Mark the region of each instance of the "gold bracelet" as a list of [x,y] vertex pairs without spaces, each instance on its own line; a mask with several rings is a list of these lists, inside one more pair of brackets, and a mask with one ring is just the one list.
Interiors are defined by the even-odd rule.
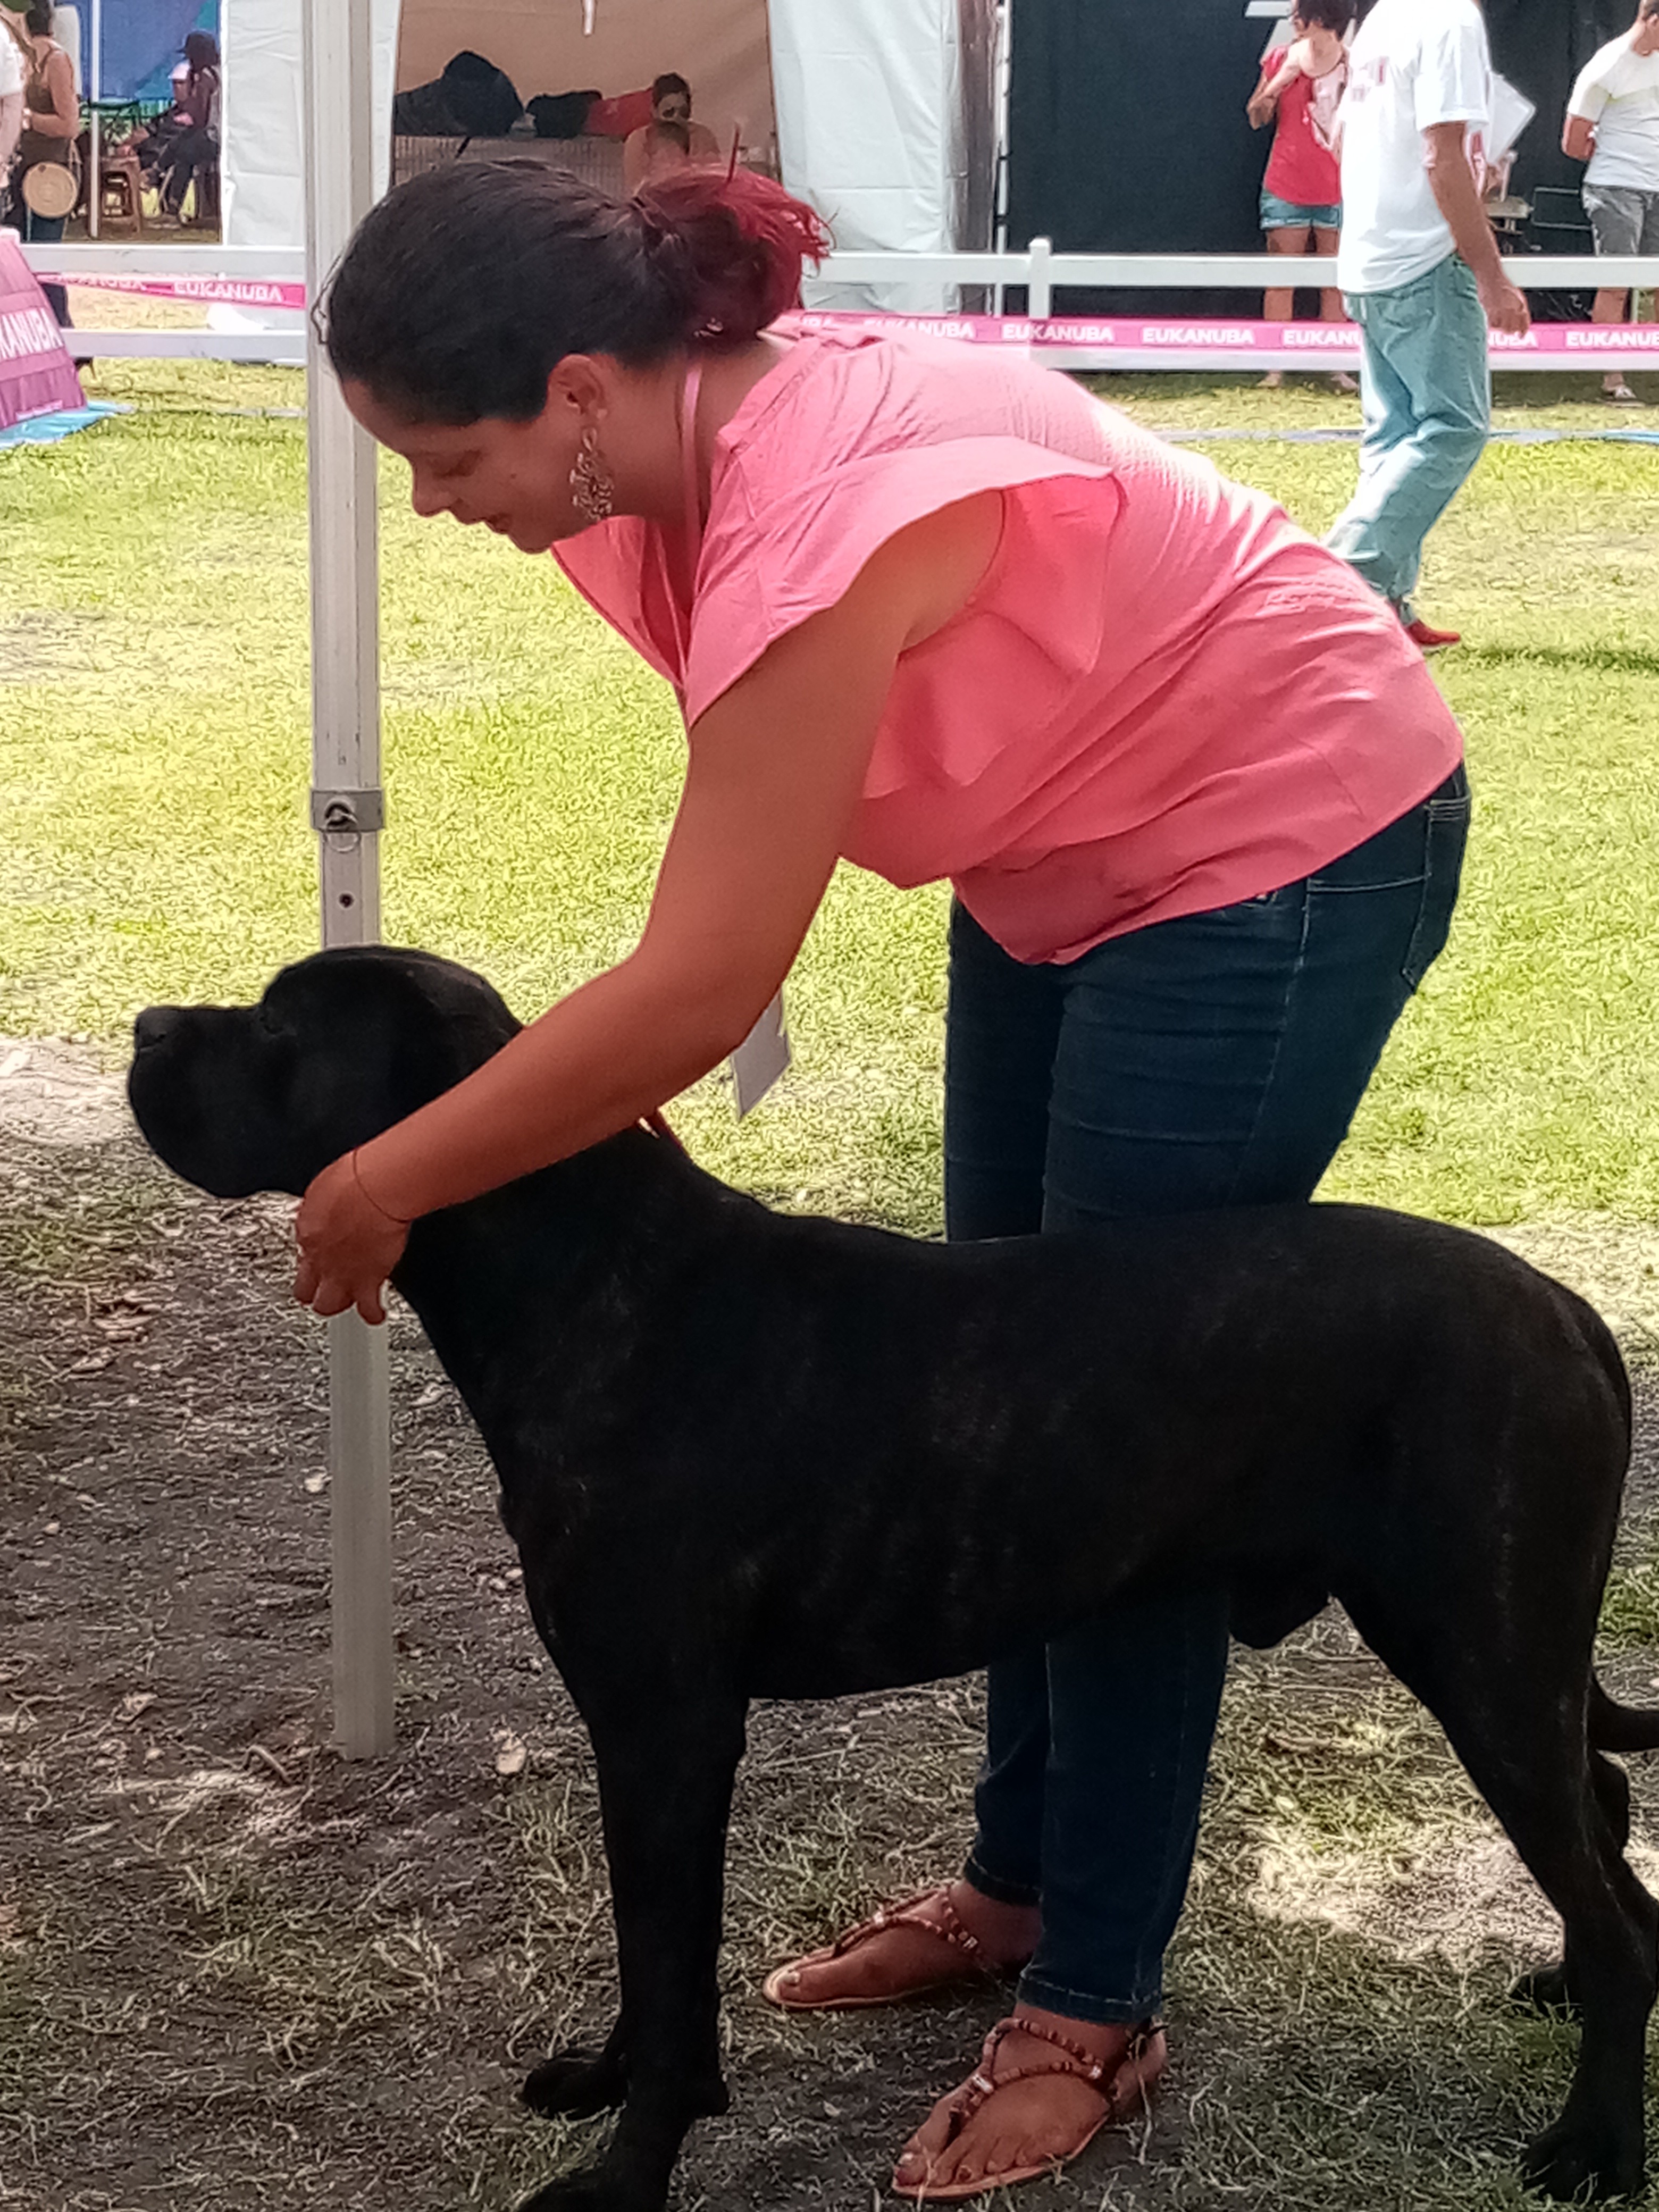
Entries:
[[360,1193],[368,1203],[385,1218],[395,1225],[406,1228],[411,1225],[412,1219],[394,1216],[369,1194],[362,1182],[358,1159],[358,1148],[353,1148],[349,1157],[354,1178]]

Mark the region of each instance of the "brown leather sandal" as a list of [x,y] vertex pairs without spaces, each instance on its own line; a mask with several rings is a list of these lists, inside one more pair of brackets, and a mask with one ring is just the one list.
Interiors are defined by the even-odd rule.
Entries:
[[[775,1970],[762,1986],[766,2000],[787,2012],[877,2008],[940,1989],[975,1980],[999,1980],[1017,1968],[1000,1968],[988,1959],[981,1944],[963,1923],[950,1899],[948,1885],[940,1885],[895,1905],[881,1906],[872,1916],[844,1932],[830,1945]],[[888,1929],[899,1926],[914,1927],[937,1938],[957,1954],[954,1960],[942,1961],[939,1970],[883,1995],[823,1999],[804,1998],[796,1994],[803,1968],[842,1959]]]
[[[1081,2154],[1107,2125],[1121,2121],[1148,2103],[1150,2093],[1167,2063],[1167,2045],[1161,2023],[1146,2021],[1132,2030],[1127,2049],[1114,2061],[1097,2060],[1083,2045],[1031,2020],[1007,2018],[995,2025],[987,2037],[977,2069],[951,2100],[949,2147],[996,2093],[1024,2080],[1055,2074],[1074,2075],[1098,2091],[1104,2106],[1099,2117],[1069,2149],[1024,2166],[969,2181],[900,2183],[896,2171],[891,2185],[895,2193],[912,2202],[959,2203],[1059,2172]],[[1056,2057],[995,2073],[996,2060],[1004,2040],[1015,2031],[1051,2045]]]

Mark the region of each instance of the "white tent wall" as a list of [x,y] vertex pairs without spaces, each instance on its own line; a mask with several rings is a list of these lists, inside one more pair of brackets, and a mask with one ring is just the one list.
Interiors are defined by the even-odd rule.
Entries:
[[[301,249],[306,243],[304,196],[302,0],[222,0],[221,32],[223,58],[222,197],[224,243],[231,246]],[[376,191],[383,192],[390,174],[389,120],[399,14],[398,0],[373,0]],[[215,328],[301,328],[304,319],[297,312],[213,308],[209,317]]]
[[693,87],[696,116],[728,148],[735,129],[744,149],[767,153],[774,127],[766,0],[593,0],[593,30],[584,33],[584,0],[484,0],[462,9],[448,0],[404,0],[396,83],[400,91],[435,78],[455,52],[470,48],[507,72],[523,101],[538,95],[593,88],[608,96],[642,88],[665,71],[678,71]]
[[[784,181],[821,210],[843,249],[935,251],[988,246],[995,152],[993,83],[998,0],[593,0],[594,32],[583,33],[584,0],[483,0],[465,11],[440,0],[373,0],[377,190],[389,176],[391,92],[428,80],[463,46],[484,54],[512,76],[521,97],[593,87],[609,94],[643,86],[664,69],[677,69],[695,84],[698,115],[727,143],[735,127],[750,149],[766,148],[775,125]],[[224,242],[236,247],[302,246],[301,0],[222,0]],[[883,287],[878,304],[925,312],[957,303],[939,287]],[[226,327],[296,327],[296,314],[216,307],[210,319]],[[862,289],[818,285],[809,295],[816,304],[869,305]]]
[[[770,0],[774,84],[783,179],[824,216],[842,250],[934,252],[988,245],[994,141],[994,62],[996,33],[996,0]],[[865,288],[819,282],[807,289],[810,305],[932,311],[956,305],[955,293],[937,286]]]

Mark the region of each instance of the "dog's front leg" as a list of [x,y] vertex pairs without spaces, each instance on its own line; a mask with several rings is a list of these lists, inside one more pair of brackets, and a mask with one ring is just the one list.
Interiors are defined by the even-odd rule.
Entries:
[[[622,1996],[620,2018],[585,2086],[590,2111],[599,2107],[594,2091],[622,2089],[623,2110],[609,2150],[596,2166],[553,2182],[527,2200],[520,2212],[660,2212],[683,2137],[696,2118],[724,2112],[728,2100],[719,2060],[717,1963],[720,1932],[724,1852],[733,1777],[743,1748],[746,1701],[736,1698],[687,1699],[677,1686],[658,1682],[642,1694],[580,1700],[595,1746],[617,1934]],[[531,2101],[546,2069],[539,2068],[525,2087]]]

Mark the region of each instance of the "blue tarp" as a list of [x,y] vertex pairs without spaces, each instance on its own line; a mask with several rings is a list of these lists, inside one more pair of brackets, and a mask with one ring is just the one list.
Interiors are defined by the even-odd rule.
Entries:
[[[104,100],[166,100],[169,95],[171,71],[181,58],[185,34],[198,28],[219,34],[219,0],[102,0],[100,89]],[[82,0],[81,19],[89,31],[90,8]]]
[[25,447],[54,444],[79,430],[94,426],[113,414],[128,411],[123,404],[112,402],[94,402],[81,409],[63,410],[32,416],[0,431],[0,454]]

